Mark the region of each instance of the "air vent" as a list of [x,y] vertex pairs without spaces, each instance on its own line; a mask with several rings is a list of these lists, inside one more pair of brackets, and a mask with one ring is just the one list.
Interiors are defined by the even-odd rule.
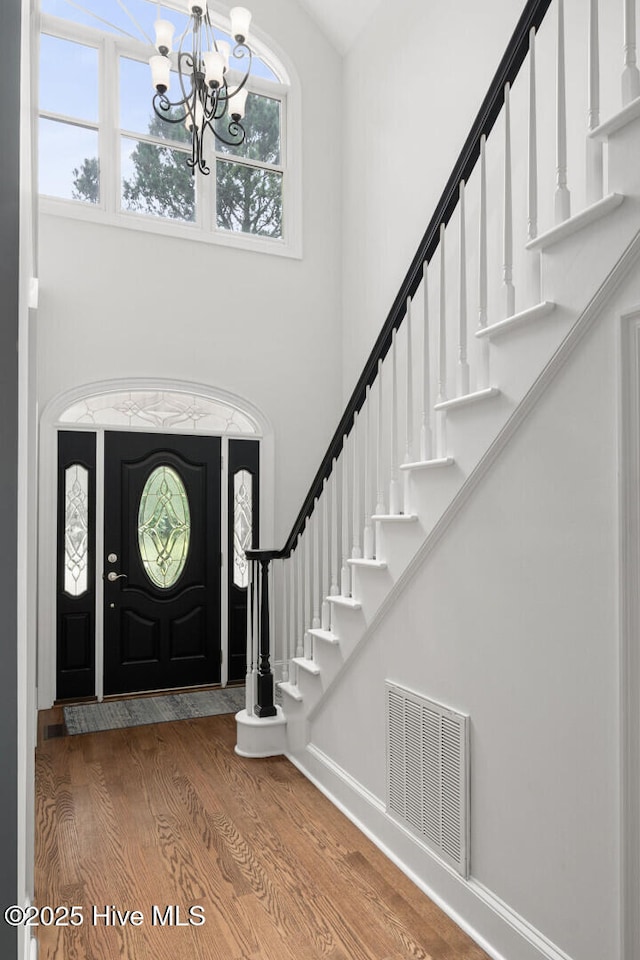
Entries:
[[395,684],[386,682],[387,713],[387,811],[401,821],[423,840],[430,849],[466,878],[469,871],[469,774],[468,717]]

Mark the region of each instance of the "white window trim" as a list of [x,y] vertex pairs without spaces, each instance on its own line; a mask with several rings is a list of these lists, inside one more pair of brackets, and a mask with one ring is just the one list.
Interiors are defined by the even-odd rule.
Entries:
[[[250,164],[282,174],[282,238],[273,238],[223,230],[215,225],[214,189],[207,190],[202,201],[196,205],[196,221],[188,223],[120,209],[120,136],[129,134],[119,126],[118,57],[125,56],[144,61],[149,52],[147,44],[42,13],[40,20],[40,33],[81,43],[99,49],[99,117],[97,123],[38,109],[35,103],[33,114],[98,131],[98,146],[101,165],[101,195],[98,205],[39,194],[39,211],[44,214],[218,245],[298,259],[302,258],[301,105],[299,85],[292,70],[275,57],[270,46],[252,31],[251,48],[285,82],[277,83],[257,77],[251,79],[251,91],[281,100],[280,132],[282,149],[280,164]],[[222,30],[230,29],[223,16],[216,14],[215,22]],[[225,161],[234,157],[216,150],[216,156]],[[136,139],[148,139],[145,135],[135,134]],[[171,141],[164,141],[162,145],[171,147]]]

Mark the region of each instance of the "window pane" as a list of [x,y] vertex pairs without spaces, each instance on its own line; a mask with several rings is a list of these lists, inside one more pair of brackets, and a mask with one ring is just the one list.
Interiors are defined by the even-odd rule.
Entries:
[[234,474],[234,489],[233,548],[234,552],[233,561],[233,582],[237,587],[244,588],[248,587],[248,562],[245,555],[245,551],[251,548],[252,540],[252,474],[242,469]]
[[195,221],[195,201],[194,178],[185,161],[190,154],[174,149],[123,137],[121,155],[121,203],[123,209],[136,212],[185,221]]
[[78,464],[74,464],[65,469],[65,522],[64,545],[64,591],[71,596],[77,597],[86,592],[88,575],[88,530],[89,510],[88,487],[89,470]]
[[96,131],[61,122],[41,118],[39,126],[39,192],[54,197],[98,203],[100,199],[98,151],[98,136]]
[[282,236],[282,174],[240,164],[218,160],[216,167],[217,179],[217,226],[223,229],[278,238]]
[[[146,39],[116,0],[80,0],[78,6],[73,6],[66,0],[41,0],[41,12],[51,14],[78,23],[84,24],[117,35],[128,34],[139,40]],[[154,38],[153,25],[157,17],[158,4],[156,0],[125,0],[125,6],[150,39]],[[187,21],[187,15],[174,10],[167,6],[162,6],[162,17],[176,23],[176,33],[183,31]]]
[[[190,142],[190,137],[183,122],[170,123],[160,119],[155,113],[152,102],[155,91],[152,85],[149,64],[127,58],[120,57],[120,127],[124,130],[143,134],[148,133],[160,138],[182,142]],[[169,98],[181,99],[181,92],[177,74],[172,71]],[[184,116],[184,110],[173,111],[174,116]]]
[[171,466],[163,465],[153,470],[146,482],[141,495],[138,516],[138,540],[140,555],[145,571],[153,583],[160,588],[167,589],[177,582],[187,561],[190,539],[190,513],[187,492],[179,475]]
[[[218,149],[222,152],[255,160],[265,163],[280,164],[280,101],[250,93],[246,103],[246,112],[242,123],[247,137],[242,145],[229,147],[217,142]],[[220,134],[228,139],[232,139],[228,132],[228,117],[227,122],[221,121],[216,124]],[[230,108],[233,108],[233,99],[230,99]]]
[[[40,81],[40,109],[50,111],[80,119],[97,122],[98,118],[98,50],[78,43],[53,37],[43,34],[41,38]],[[82,82],[78,82],[78,77],[82,77]]]

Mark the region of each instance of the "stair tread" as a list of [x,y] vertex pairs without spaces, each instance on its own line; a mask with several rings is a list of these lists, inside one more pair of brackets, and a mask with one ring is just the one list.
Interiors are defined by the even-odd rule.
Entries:
[[610,135],[623,128],[630,122],[640,117],[640,97],[633,100],[602,123],[589,132],[588,136],[593,139],[606,141]]
[[496,387],[490,387],[450,399],[439,402],[434,405],[434,409],[437,411],[451,410],[468,405],[490,398],[500,395],[500,390]]
[[544,249],[568,237],[616,209],[624,201],[624,194],[612,193],[542,234],[526,244],[526,250]]
[[343,606],[350,609],[357,610],[361,610],[361,603],[351,597],[346,597],[338,595],[339,596],[331,596],[327,597],[328,601],[339,606]]
[[372,517],[373,521],[392,522],[415,522],[418,518],[416,514],[377,514]]
[[387,569],[387,564],[385,561],[381,561],[374,559],[356,558],[358,559],[348,559],[347,563],[352,566],[364,568],[383,570]]
[[304,699],[297,686],[287,681],[280,681],[277,685],[280,690],[294,700],[300,702]]
[[508,332],[512,329],[528,322],[541,319],[551,313],[555,307],[554,301],[544,301],[525,310],[519,312],[476,331],[475,336],[479,338],[496,336]]
[[303,657],[294,657],[291,661],[307,672],[314,675],[319,675],[321,671],[320,667],[311,659]]
[[312,628],[307,632],[312,636],[331,644],[339,644],[339,638],[336,634],[329,630],[327,630]]
[[400,465],[400,470],[408,471],[442,467],[453,465],[454,461],[453,457],[446,457],[444,458],[436,458],[428,460],[405,463]]

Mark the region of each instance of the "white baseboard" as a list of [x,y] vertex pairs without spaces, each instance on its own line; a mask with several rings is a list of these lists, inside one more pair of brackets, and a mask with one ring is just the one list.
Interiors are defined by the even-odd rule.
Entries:
[[313,744],[309,744],[301,754],[288,756],[291,762],[339,809],[414,883],[494,960],[573,960],[569,956],[474,878],[465,880],[433,855],[429,849],[386,813],[385,804]]

